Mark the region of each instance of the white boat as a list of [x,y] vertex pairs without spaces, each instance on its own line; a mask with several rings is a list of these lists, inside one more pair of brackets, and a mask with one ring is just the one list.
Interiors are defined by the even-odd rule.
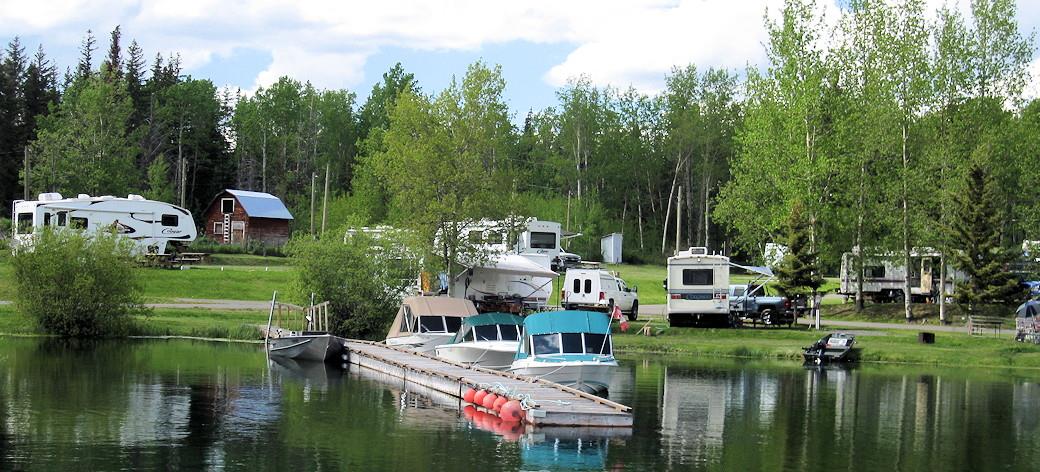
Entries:
[[282,357],[295,360],[312,361],[339,361],[343,352],[343,346],[341,342],[336,342],[335,337],[326,332],[293,331],[277,328],[272,330],[269,340],[269,352],[271,356]]
[[604,313],[584,311],[552,311],[529,315],[524,321],[520,348],[509,370],[514,374],[540,378],[591,393],[605,392],[618,364],[612,353],[609,317]]
[[499,370],[503,370],[510,367],[518,350],[520,329],[524,318],[516,315],[496,312],[480,314],[466,318],[461,328],[451,342],[437,346],[435,350],[437,356],[445,360]]
[[422,352],[432,352],[439,345],[451,342],[462,325],[463,319],[478,314],[472,301],[464,299],[438,296],[433,297],[423,296],[413,296],[404,299],[385,341],[387,345],[407,348]]

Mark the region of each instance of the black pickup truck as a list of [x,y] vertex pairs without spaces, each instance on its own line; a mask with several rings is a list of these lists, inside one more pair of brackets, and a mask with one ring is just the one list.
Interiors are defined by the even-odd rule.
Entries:
[[764,292],[764,287],[757,285],[738,284],[729,286],[729,295],[730,311],[732,316],[739,319],[743,322],[749,322],[754,325],[760,323],[769,326],[785,325],[790,326],[795,322],[795,310],[791,302],[788,298],[780,296],[767,296]]

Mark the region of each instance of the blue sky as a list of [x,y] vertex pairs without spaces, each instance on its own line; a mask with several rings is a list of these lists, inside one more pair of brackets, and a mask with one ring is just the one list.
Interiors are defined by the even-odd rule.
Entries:
[[[0,2],[0,39],[5,43],[17,35],[31,54],[40,43],[62,70],[76,63],[79,45],[87,29],[93,29],[98,41],[97,61],[106,53],[109,31],[121,24],[125,45],[136,38],[150,62],[156,53],[181,55],[185,74],[211,79],[215,84],[250,91],[286,75],[313,83],[320,88],[350,88],[363,100],[382,73],[397,62],[416,75],[424,92],[438,92],[475,60],[502,65],[507,84],[506,98],[518,122],[529,109],[539,109],[556,104],[555,92],[570,79],[584,74],[597,84],[625,88],[632,86],[646,93],[660,92],[670,68],[689,64],[737,69],[765,63],[763,15],[778,10],[781,0],[442,0],[382,0],[376,3],[347,0],[305,0],[297,2],[270,0],[59,0],[13,1]],[[1022,31],[1031,31],[1040,24],[1040,1],[1019,1],[1019,15]],[[828,0],[821,0],[821,8],[835,14],[838,7]],[[970,0],[949,0],[963,10]],[[930,11],[946,1],[928,0]],[[1040,59],[1032,64],[1035,75],[1040,76]]]

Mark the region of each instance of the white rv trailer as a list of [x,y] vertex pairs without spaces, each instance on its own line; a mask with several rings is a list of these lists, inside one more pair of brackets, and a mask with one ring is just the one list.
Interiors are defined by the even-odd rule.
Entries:
[[12,217],[14,228],[14,242],[19,245],[31,243],[33,233],[40,231],[45,226],[80,229],[90,234],[100,231],[113,230],[119,235],[133,241],[136,254],[167,254],[194,241],[198,235],[191,213],[185,209],[168,203],[148,200],[139,195],[130,195],[126,198],[118,198],[111,196],[92,196],[81,194],[75,198],[64,198],[58,193],[43,193],[38,196],[38,200],[16,200],[13,205]]
[[[900,301],[904,294],[904,278],[908,275],[901,253],[891,252],[880,252],[866,255],[864,263],[863,295],[875,301]],[[936,302],[940,289],[940,252],[927,248],[913,248],[911,252],[911,265],[909,273],[911,302]],[[855,247],[852,252],[844,253],[841,261],[839,294],[849,297],[855,297],[858,277],[855,260],[859,250]],[[965,280],[966,275],[947,265],[947,278],[943,292],[948,296],[952,296],[957,281]]]
[[709,253],[706,247],[692,247],[685,251],[680,251],[674,256],[668,258],[666,290],[668,296],[667,311],[670,326],[688,325],[698,323],[732,325],[734,321],[731,317],[728,296],[730,280],[730,263],[728,257]]

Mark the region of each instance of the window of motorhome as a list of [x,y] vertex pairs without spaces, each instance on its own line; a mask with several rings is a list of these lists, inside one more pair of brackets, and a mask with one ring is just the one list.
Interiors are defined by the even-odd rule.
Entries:
[[867,278],[885,278],[885,266],[868,266],[864,268],[865,276]]
[[531,232],[531,248],[538,249],[556,249],[556,234],[547,232]]
[[71,217],[69,227],[76,229],[87,229],[89,222],[88,218],[82,217]]
[[174,214],[163,214],[161,217],[161,222],[162,226],[170,227],[174,227],[178,226],[179,222],[178,215]]
[[51,224],[51,213],[44,213],[44,220],[43,225],[46,226],[50,226]]
[[503,232],[499,231],[488,231],[486,238],[486,242],[490,244],[505,244],[505,236]]
[[57,226],[63,227],[67,225],[67,213],[65,212],[59,212],[57,215]]
[[470,244],[481,244],[483,241],[483,235],[482,231],[478,230],[473,230],[468,232],[468,240]]
[[683,285],[713,285],[713,279],[714,269],[683,269],[682,276]]
[[221,212],[226,214],[234,212],[234,198],[223,198],[221,201]]
[[33,218],[33,214],[28,212],[24,213],[18,213],[16,219],[16,234],[28,234],[32,232]]

